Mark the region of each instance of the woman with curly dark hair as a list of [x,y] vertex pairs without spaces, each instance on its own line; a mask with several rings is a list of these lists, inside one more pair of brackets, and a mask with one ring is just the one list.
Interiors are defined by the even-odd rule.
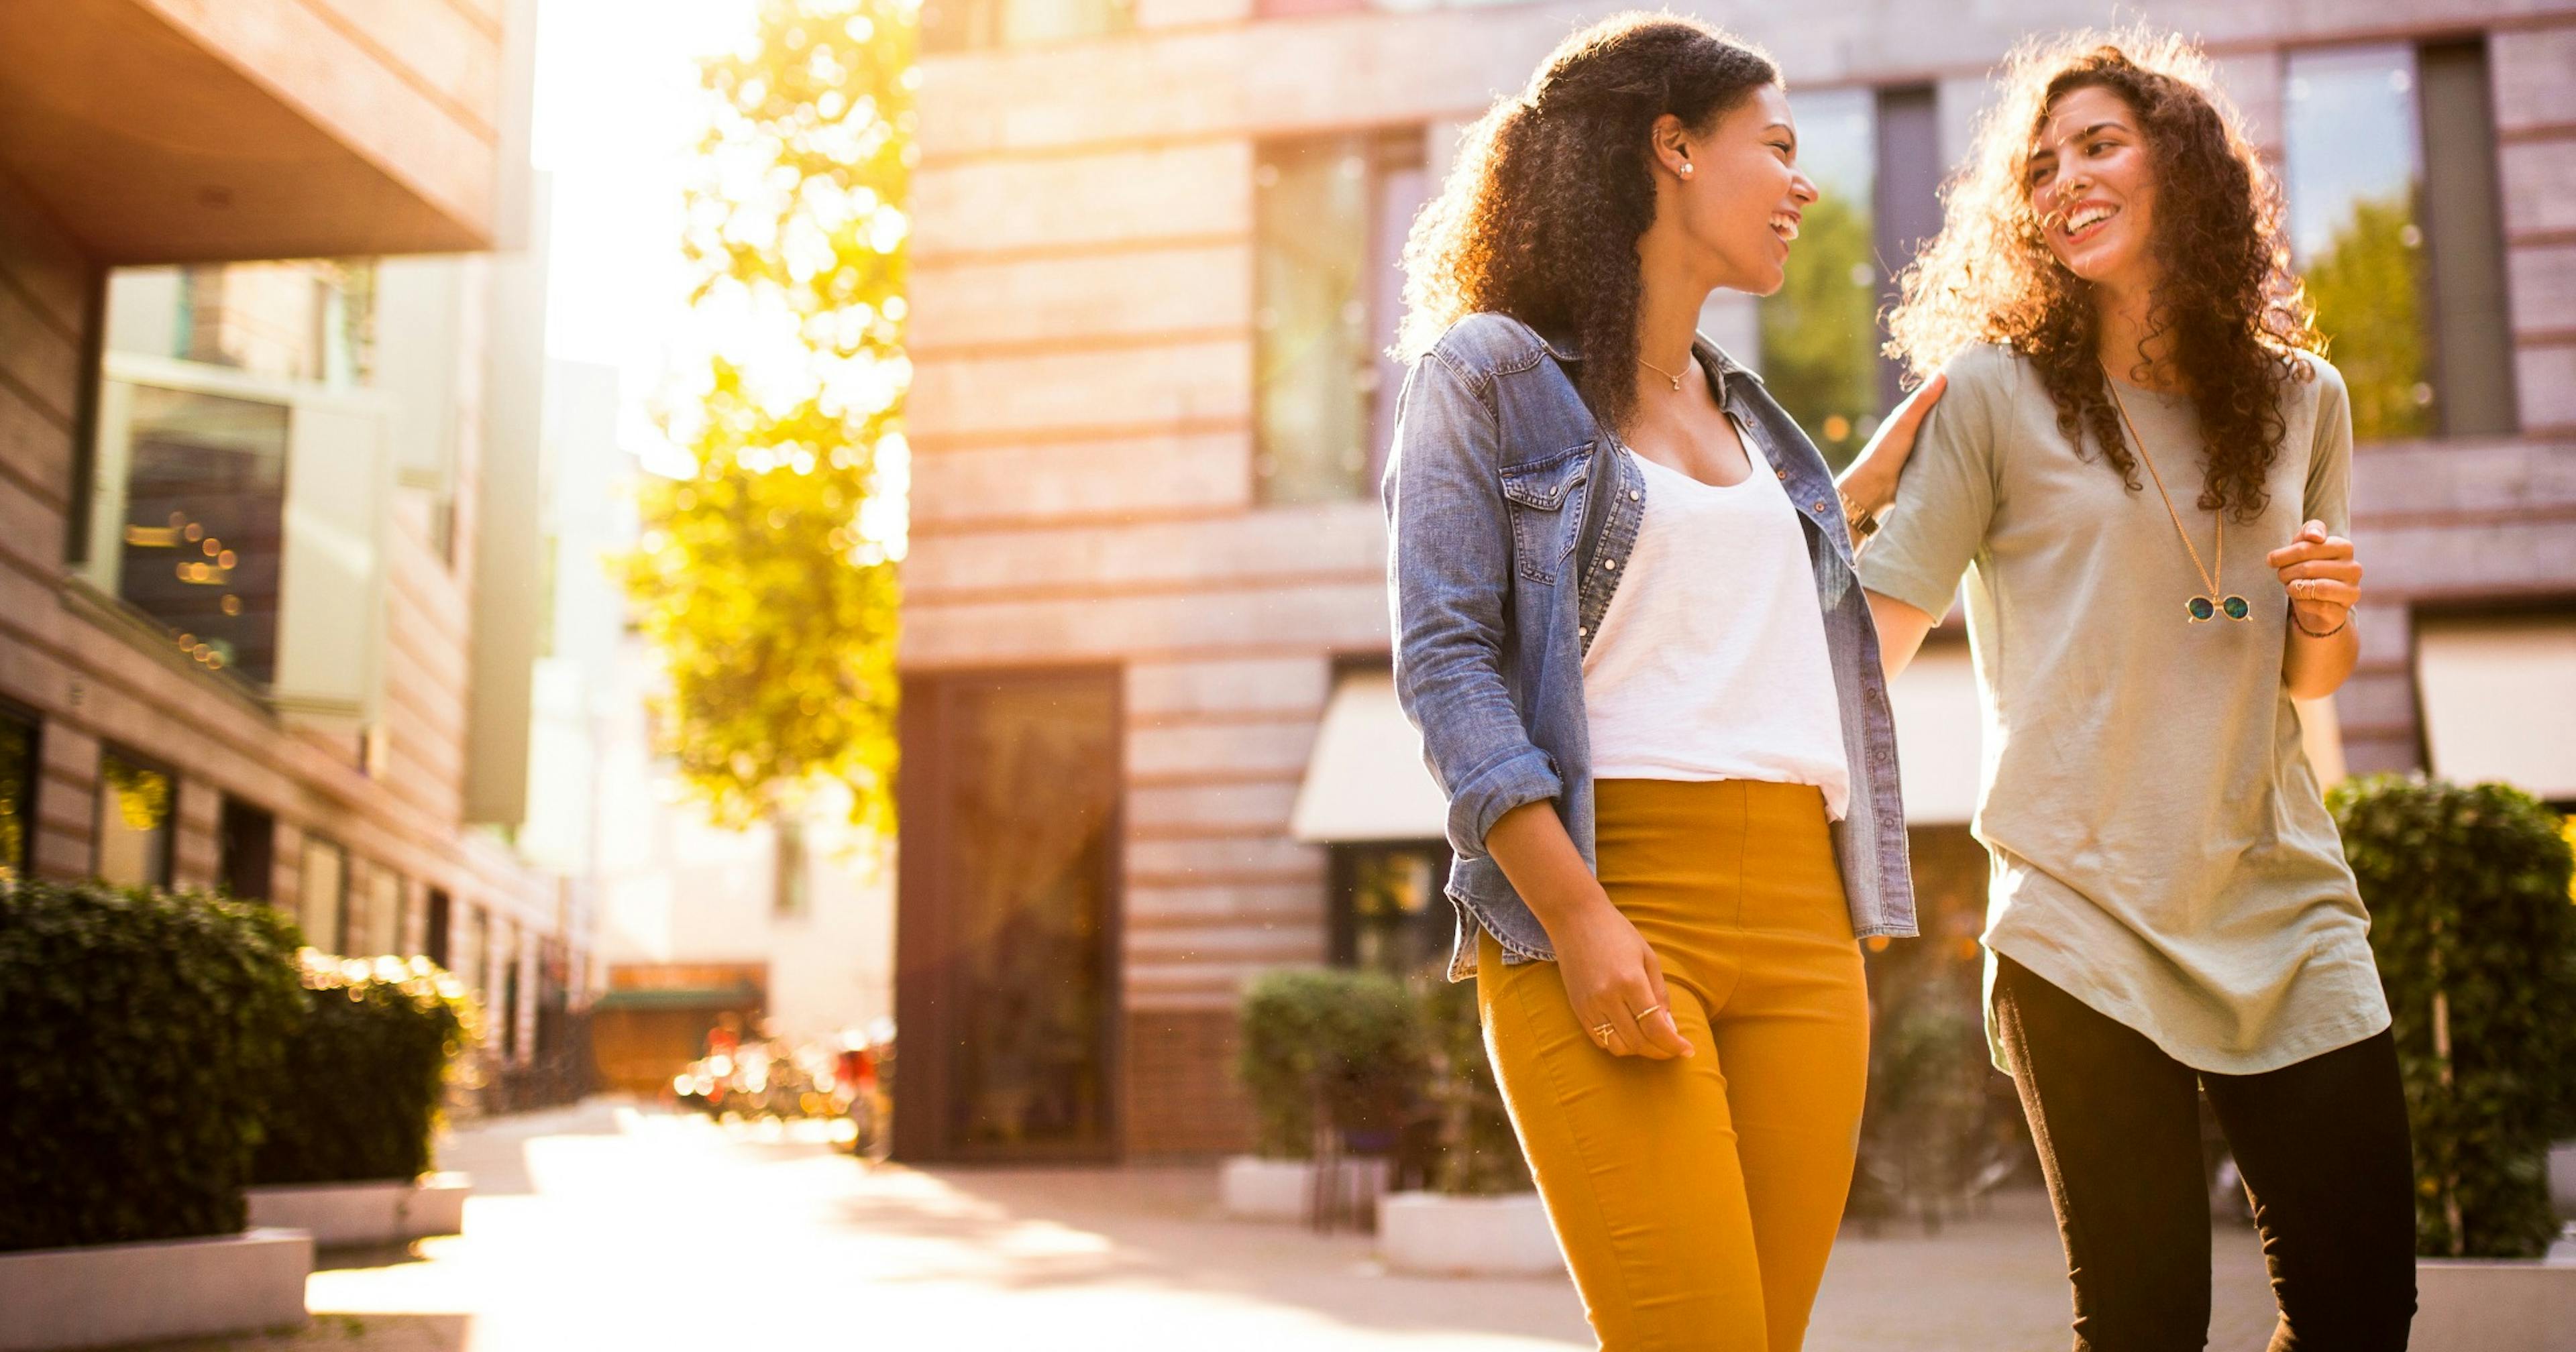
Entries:
[[[1459,935],[1451,977],[1473,977],[1497,1079],[1597,1335],[1606,1348],[1797,1349],[1850,1185],[1867,1062],[1868,1007],[1857,937],[1915,931],[1885,683],[1833,481],[1817,451],[1749,373],[1693,332],[1713,288],[1772,293],[1816,187],[1796,167],[1797,131],[1771,61],[1701,22],[1628,14],[1575,34],[1472,130],[1441,196],[1418,222],[1408,253],[1407,377],[1386,481],[1398,691],[1446,795]],[[1881,437],[1892,454],[1918,421],[1922,398]]]
[[2015,1076],[2052,1193],[2072,1275],[2077,1348],[2201,1348],[2208,1332],[2210,1229],[2196,1099],[2207,1092],[2251,1194],[2281,1312],[2272,1348],[2402,1348],[2413,1310],[2411,1165],[2405,1107],[2366,915],[2303,747],[2294,700],[2329,696],[2354,667],[2360,571],[2347,530],[2351,451],[2348,399],[2287,270],[2277,192],[2187,45],[2142,34],[2064,39],[2018,53],[1970,164],[1950,192],[1945,229],[1905,278],[1892,332],[1915,370],[1950,378],[1860,564],[1892,672],[1909,659],[1962,580],[1989,738],[1977,832],[1994,858],[1986,940],[1988,1025],[1997,1065]]

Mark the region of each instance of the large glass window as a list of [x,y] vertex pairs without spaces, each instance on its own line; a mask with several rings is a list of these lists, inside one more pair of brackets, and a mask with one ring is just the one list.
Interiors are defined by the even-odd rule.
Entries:
[[921,49],[927,54],[1053,43],[1108,36],[1128,31],[1134,27],[1134,0],[925,0],[921,12]]
[[327,954],[343,953],[348,918],[348,855],[342,847],[316,836],[305,839],[300,868],[298,919],[307,945]]
[[264,687],[275,678],[290,409],[283,404],[121,381],[110,386],[126,434],[102,439],[96,518],[108,527],[90,572],[91,580],[157,621],[180,651],[210,670],[228,670]]
[[218,836],[218,879],[224,890],[236,898],[267,900],[273,893],[275,823],[271,814],[243,800],[226,796],[222,802]]
[[2432,431],[2437,393],[2431,379],[2424,310],[2425,237],[2419,214],[2421,175],[2414,50],[2401,44],[2294,52],[2287,63],[2287,202],[2295,265],[2302,271],[2333,361],[2350,389],[2355,435],[2364,440],[2417,436]]
[[1878,307],[1882,279],[1873,248],[1877,230],[1877,123],[1875,90],[1854,88],[1795,93],[1790,97],[1798,131],[1798,165],[1818,186],[1821,198],[1806,210],[1798,239],[1790,251],[1783,287],[1760,305],[1760,353],[1752,359],[1771,394],[1796,417],[1832,465],[1845,465],[1866,442],[1881,412]]
[[1256,491],[1263,503],[1296,503],[1369,497],[1390,439],[1400,372],[1385,355],[1401,313],[1399,263],[1404,239],[1429,190],[1420,129],[1344,134],[1276,142],[1263,147],[1256,162]]
[[101,753],[95,827],[95,873],[102,881],[121,886],[167,887],[172,879],[176,777],[169,770],[125,751],[109,747]]
[[39,724],[32,717],[23,717],[10,709],[0,706],[0,883],[25,877],[31,865],[35,815],[33,809],[39,765]]

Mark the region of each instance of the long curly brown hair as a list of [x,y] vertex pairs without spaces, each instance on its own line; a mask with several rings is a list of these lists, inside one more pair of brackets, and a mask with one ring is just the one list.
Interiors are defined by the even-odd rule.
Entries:
[[1569,37],[1542,63],[1523,92],[1502,99],[1468,130],[1440,194],[1417,219],[1405,250],[1405,315],[1395,350],[1407,362],[1429,350],[1455,321],[1480,310],[1505,313],[1543,331],[1570,334],[1584,355],[1575,383],[1597,417],[1617,429],[1633,411],[1641,263],[1637,244],[1655,219],[1650,130],[1668,112],[1701,132],[1779,75],[1767,55],[1703,22],[1669,15],[1634,12],[1610,17]]
[[2200,506],[2250,520],[2268,504],[2264,484],[2287,432],[2279,396],[2286,382],[2314,377],[2303,355],[2324,350],[2288,260],[2279,189],[2214,86],[2206,56],[2178,37],[2131,29],[2117,34],[2078,33],[2025,45],[2008,58],[1999,100],[1980,124],[1970,159],[1947,189],[1945,229],[1903,273],[1888,346],[1920,379],[1975,341],[2003,343],[2029,360],[2056,405],[2060,430],[2079,449],[2090,439],[2134,492],[2141,482],[2098,356],[2098,318],[2089,287],[2051,254],[2027,186],[2027,163],[2055,100],[2080,88],[2103,88],[2125,101],[2137,117],[2156,180],[2150,248],[2161,266],[2147,326],[2160,337],[2199,413],[2205,464]]

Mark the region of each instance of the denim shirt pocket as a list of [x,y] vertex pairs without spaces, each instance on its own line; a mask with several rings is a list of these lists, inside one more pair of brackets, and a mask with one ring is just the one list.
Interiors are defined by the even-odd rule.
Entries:
[[1539,584],[1555,585],[1579,538],[1592,462],[1592,444],[1587,442],[1521,464],[1507,465],[1500,470],[1502,495],[1509,505],[1516,559],[1521,576]]

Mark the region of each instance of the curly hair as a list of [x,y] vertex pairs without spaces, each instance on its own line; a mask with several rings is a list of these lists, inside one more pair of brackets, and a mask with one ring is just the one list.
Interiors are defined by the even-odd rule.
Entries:
[[2199,506],[2250,520],[2267,506],[2265,482],[2287,432],[2279,396],[2287,381],[2313,379],[2314,367],[2299,354],[2324,351],[2288,259],[2279,189],[2213,84],[2206,56],[2180,38],[2131,29],[2117,34],[2083,32],[2024,45],[2008,58],[1998,101],[1979,125],[1970,159],[1948,186],[1944,229],[1902,274],[1887,349],[1922,379],[1974,341],[2002,343],[2030,361],[2056,406],[2060,431],[2081,450],[2090,438],[2133,492],[2142,487],[2098,354],[2098,318],[2089,287],[2051,254],[2028,187],[2027,162],[2056,100],[2078,89],[2101,88],[2121,98],[2137,117],[2156,183],[2150,248],[2161,269],[2146,321],[2151,339],[2171,334],[2173,360],[2200,416],[2204,470]]
[[1657,119],[1668,112],[1699,132],[1780,76],[1768,56],[1704,23],[1670,15],[1635,12],[1613,16],[1570,36],[1544,61],[1521,94],[1504,97],[1465,133],[1456,164],[1437,197],[1416,220],[1404,254],[1406,308],[1395,355],[1409,363],[1431,348],[1451,325],[1472,312],[1502,312],[1542,330],[1570,333],[1585,355],[1575,383],[1596,416],[1615,429],[1633,412],[1638,307],[1642,292],[1639,241],[1653,222],[1656,204],[1649,137]]

